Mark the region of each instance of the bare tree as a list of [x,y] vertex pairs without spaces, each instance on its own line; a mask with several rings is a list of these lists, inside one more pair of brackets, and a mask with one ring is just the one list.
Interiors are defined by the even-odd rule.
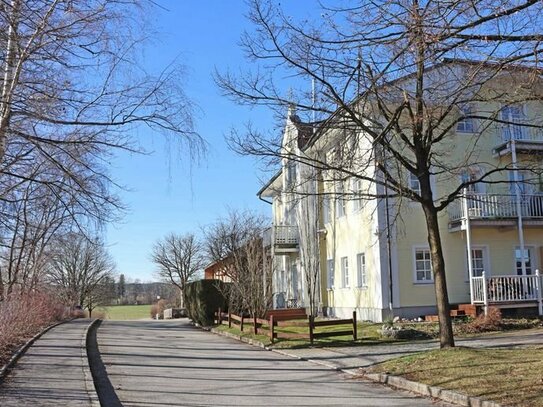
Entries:
[[239,211],[231,210],[227,216],[216,221],[204,230],[206,251],[210,260],[220,265],[222,275],[224,275],[230,283],[225,294],[229,302],[229,305],[234,312],[249,312],[250,316],[263,317],[271,303],[271,260],[263,247],[262,236],[266,222],[264,217],[249,211]]
[[73,233],[55,241],[54,249],[49,258],[47,274],[49,283],[57,288],[65,302],[71,306],[80,305],[87,308],[90,316],[93,309],[104,300],[105,283],[114,278],[115,264],[102,242],[98,240],[90,241],[83,235]]
[[[146,126],[152,131],[171,136],[187,149],[193,159],[206,148],[193,127],[193,105],[181,88],[183,67],[175,62],[156,74],[150,74],[142,68],[138,55],[150,32],[145,16],[155,5],[151,0],[54,0],[7,0],[0,7],[0,26],[4,35],[0,36],[0,199],[4,203],[0,221],[4,227],[1,237],[8,261],[0,269],[0,285],[7,279],[9,289],[26,281],[21,280],[21,270],[39,259],[48,240],[61,224],[63,228],[84,233],[117,218],[124,208],[112,189],[119,187],[109,176],[107,166],[113,148],[140,152],[134,135],[137,127]],[[5,290],[0,286],[0,301]]]
[[[249,17],[256,30],[243,34],[241,43],[249,59],[258,70],[238,73],[217,73],[217,83],[227,96],[243,104],[270,106],[281,118],[288,104],[296,106],[297,112],[315,130],[309,138],[301,141],[301,151],[282,149],[276,136],[261,133],[249,125],[244,133],[234,132],[229,141],[238,152],[268,157],[288,159],[315,167],[329,185],[340,185],[353,178],[363,180],[367,186],[350,194],[358,199],[389,199],[397,214],[402,200],[418,202],[424,214],[429,244],[440,327],[440,343],[442,347],[454,346],[442,243],[437,215],[461,196],[463,190],[479,183],[504,184],[510,182],[507,171],[523,169],[536,176],[540,169],[532,160],[513,164],[507,160],[490,163],[479,161],[481,139],[497,128],[522,128],[528,131],[541,129],[543,123],[536,117],[526,121],[505,113],[503,109],[524,102],[542,101],[540,59],[542,49],[543,3],[535,0],[495,2],[491,0],[383,0],[323,8],[319,18],[299,21],[285,13],[275,2],[252,0]],[[453,136],[459,123],[475,119],[479,123],[460,163],[449,160],[457,142]],[[471,177],[459,179],[461,172],[474,163],[480,163],[483,170]],[[415,178],[419,187],[413,188],[407,181],[409,173]],[[514,130],[510,130],[507,142],[514,142]],[[479,110],[470,110],[471,103],[476,103]],[[435,179],[441,184],[439,189],[432,186]],[[309,91],[311,80],[316,92]]]
[[163,279],[178,287],[181,293],[181,307],[184,307],[185,290],[186,284],[200,274],[205,264],[205,260],[202,243],[197,238],[194,234],[189,233],[181,235],[179,234],[171,233],[154,244],[152,251],[151,257],[158,269],[157,274]]

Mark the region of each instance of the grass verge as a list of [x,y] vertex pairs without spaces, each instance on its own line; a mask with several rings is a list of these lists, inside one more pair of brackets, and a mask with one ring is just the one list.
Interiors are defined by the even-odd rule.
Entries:
[[97,310],[104,313],[106,319],[115,320],[133,320],[150,318],[150,311],[151,305],[118,305],[100,308]]
[[457,347],[452,349],[431,351],[414,355],[403,357],[385,362],[367,369],[366,372],[377,373],[385,373],[401,376],[411,380],[460,392],[473,396],[477,396],[511,406],[534,407],[543,405],[543,347],[537,347],[506,349],[478,349]]
[[[361,345],[371,345],[381,343],[387,343],[398,342],[398,340],[386,339],[381,338],[380,331],[382,324],[370,323],[357,323],[358,340],[354,342],[352,336],[334,336],[326,338],[322,338],[314,340],[314,346],[322,346],[331,347]],[[278,339],[272,345],[269,337],[264,335],[255,335],[251,332],[252,328],[249,324],[242,333],[238,327],[233,324],[231,329],[226,325],[215,327],[220,331],[226,332],[255,340],[260,342],[266,346],[270,346],[274,348],[300,348],[310,346],[309,340],[299,339],[294,340]],[[293,327],[278,327],[274,330],[278,332],[295,333],[305,333],[309,331],[307,327]],[[327,327],[319,327],[316,332],[327,332],[345,330],[351,328],[350,324]]]

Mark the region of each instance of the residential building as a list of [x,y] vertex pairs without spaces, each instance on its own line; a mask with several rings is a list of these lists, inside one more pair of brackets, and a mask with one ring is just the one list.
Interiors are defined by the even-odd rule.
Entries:
[[[312,235],[319,250],[320,308],[325,315],[344,317],[356,309],[361,319],[381,321],[390,316],[413,317],[436,313],[436,305],[432,266],[425,218],[419,203],[400,196],[385,198],[386,186],[351,176],[329,177],[330,169],[320,171],[314,168],[312,180],[303,176],[311,167],[331,168],[310,163],[330,162],[342,150],[364,158],[357,161],[365,177],[379,177],[375,147],[361,130],[351,129],[347,132],[329,128],[330,120],[317,123],[302,123],[291,108],[284,129],[282,169],[258,192],[259,197],[272,203],[273,222],[269,241],[274,261],[274,279],[275,307],[308,306],[304,286],[306,275],[300,256],[309,240],[300,239],[300,231],[312,222],[316,233]],[[452,194],[457,185],[465,183],[465,187],[439,216],[439,224],[444,251],[449,299],[452,304],[496,305],[505,308],[531,307],[542,314],[541,288],[542,282],[538,272],[543,262],[543,182],[541,177],[543,150],[543,87],[540,75],[526,87],[521,79],[529,73],[522,69],[508,69],[487,82],[477,96],[457,109],[456,118],[440,148],[444,166],[453,170],[435,171],[432,180],[435,199],[442,200]],[[315,215],[311,217],[299,209],[301,196],[307,196],[308,183],[314,195]],[[420,191],[419,178],[413,174],[400,171],[397,176],[413,191]],[[465,61],[449,61],[444,64],[450,74],[451,66],[460,74],[465,73],[470,63]],[[353,131],[358,135],[353,145],[348,137]],[[442,76],[441,67],[435,67],[435,78]],[[484,98],[479,95],[490,93],[492,97]],[[387,166],[394,160],[385,157]],[[409,86],[409,77],[401,79]],[[361,198],[373,194],[375,199]],[[446,163],[459,163],[448,167]]]

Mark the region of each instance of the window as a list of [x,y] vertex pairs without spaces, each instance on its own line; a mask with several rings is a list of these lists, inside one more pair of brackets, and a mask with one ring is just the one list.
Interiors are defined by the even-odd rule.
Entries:
[[348,261],[348,257],[342,257],[341,260],[342,281],[342,287],[345,288],[349,287],[349,276]]
[[[482,173],[479,167],[471,167],[462,171],[460,175],[461,182],[464,183],[472,182],[478,180],[481,176]],[[479,182],[479,183],[470,184],[466,186],[467,191],[471,193],[485,193],[485,185]]]
[[416,248],[415,251],[415,282],[420,283],[433,283],[433,275],[431,263],[431,258],[429,249],[424,248]]
[[291,286],[292,292],[291,294],[293,299],[297,299],[298,297],[298,276],[297,267],[296,263],[292,263],[291,266]]
[[296,181],[296,163],[294,162],[289,162],[287,165],[286,182],[286,186],[288,187],[292,187],[295,185]]
[[420,195],[421,191],[420,182],[417,176],[414,174],[410,172],[409,174],[408,181],[408,187],[415,193]]
[[362,180],[357,178],[352,180],[352,186],[353,192],[355,195],[353,203],[353,211],[358,211],[362,209]]
[[331,290],[334,286],[334,260],[332,259],[328,259],[327,262],[327,288]]
[[[472,273],[473,277],[481,277],[484,270],[488,274],[488,270],[486,266],[486,259],[487,257],[485,253],[486,250],[483,248],[471,248],[472,268]],[[468,269],[468,278],[469,276],[469,267]]]
[[344,195],[344,187],[343,182],[337,182],[336,187],[336,215],[337,217],[341,217],[345,215],[346,213],[346,203]]
[[521,195],[529,195],[533,193],[533,184],[529,182],[530,177],[526,172],[522,171],[517,171],[517,183],[515,183],[515,177],[514,170],[509,171],[510,191],[511,195],[516,195],[516,190],[515,185],[518,185],[519,191]]
[[366,287],[367,285],[366,270],[365,253],[361,253],[357,254],[357,286],[360,287]]
[[[532,263],[531,249],[525,247],[524,252],[524,259],[526,271],[526,275],[531,275],[533,270],[532,269],[533,266]],[[521,251],[519,247],[515,247],[515,263],[517,275],[523,275],[522,268],[522,260]]]
[[322,203],[323,219],[323,223],[325,224],[330,223],[331,219],[330,212],[331,210],[330,199],[329,195],[324,195]]
[[457,125],[457,131],[464,133],[474,133],[475,131],[474,118],[470,117],[465,117],[473,115],[472,107],[470,105],[466,105],[461,108],[461,113],[462,117],[458,120]]
[[510,141],[511,139],[520,140],[524,139],[526,135],[526,129],[522,126],[515,123],[522,123],[524,119],[523,109],[521,105],[510,105],[502,107],[501,112],[501,120],[508,123],[503,123],[503,129],[502,136],[505,141]]

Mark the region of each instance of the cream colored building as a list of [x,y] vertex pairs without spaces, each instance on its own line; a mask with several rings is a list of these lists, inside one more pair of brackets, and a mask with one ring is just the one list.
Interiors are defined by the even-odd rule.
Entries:
[[[541,94],[541,81],[535,81],[530,88],[515,85],[524,72],[505,72],[489,82],[483,92],[505,93],[514,90],[517,100],[504,102],[494,97],[464,105],[478,118],[460,119],[440,146],[444,161],[464,163],[455,171],[436,175],[432,181],[436,198],[443,197],[462,182],[490,173],[483,183],[472,184],[440,214],[440,228],[444,251],[450,304],[496,305],[505,308],[531,307],[542,314],[540,269],[543,263],[543,181],[538,171],[543,169],[543,113],[543,104],[532,96]],[[327,181],[327,174],[320,174],[311,187],[316,196],[314,222],[298,209],[300,198],[296,193],[307,181],[303,176],[309,166],[299,159],[291,160],[284,158],[281,169],[259,192],[260,198],[272,202],[273,222],[269,237],[274,259],[274,279],[275,307],[307,306],[305,287],[306,278],[300,255],[307,240],[301,239],[299,231],[310,222],[316,223],[315,237],[320,253],[320,280],[319,305],[325,315],[346,317],[356,310],[361,319],[381,321],[390,316],[414,317],[435,313],[435,296],[425,220],[420,204],[399,198],[364,200],[357,198],[356,191],[382,193],[384,188],[349,178],[340,183]],[[287,118],[283,141],[283,151],[291,151],[294,157],[313,156],[326,161],[337,144],[337,135],[327,135],[326,123],[302,124],[291,109]],[[355,148],[363,153],[371,150],[371,143],[361,134]],[[418,180],[410,174],[399,174],[411,188],[418,189]],[[361,171],[376,171],[370,157]],[[494,174],[493,168],[507,168]]]

